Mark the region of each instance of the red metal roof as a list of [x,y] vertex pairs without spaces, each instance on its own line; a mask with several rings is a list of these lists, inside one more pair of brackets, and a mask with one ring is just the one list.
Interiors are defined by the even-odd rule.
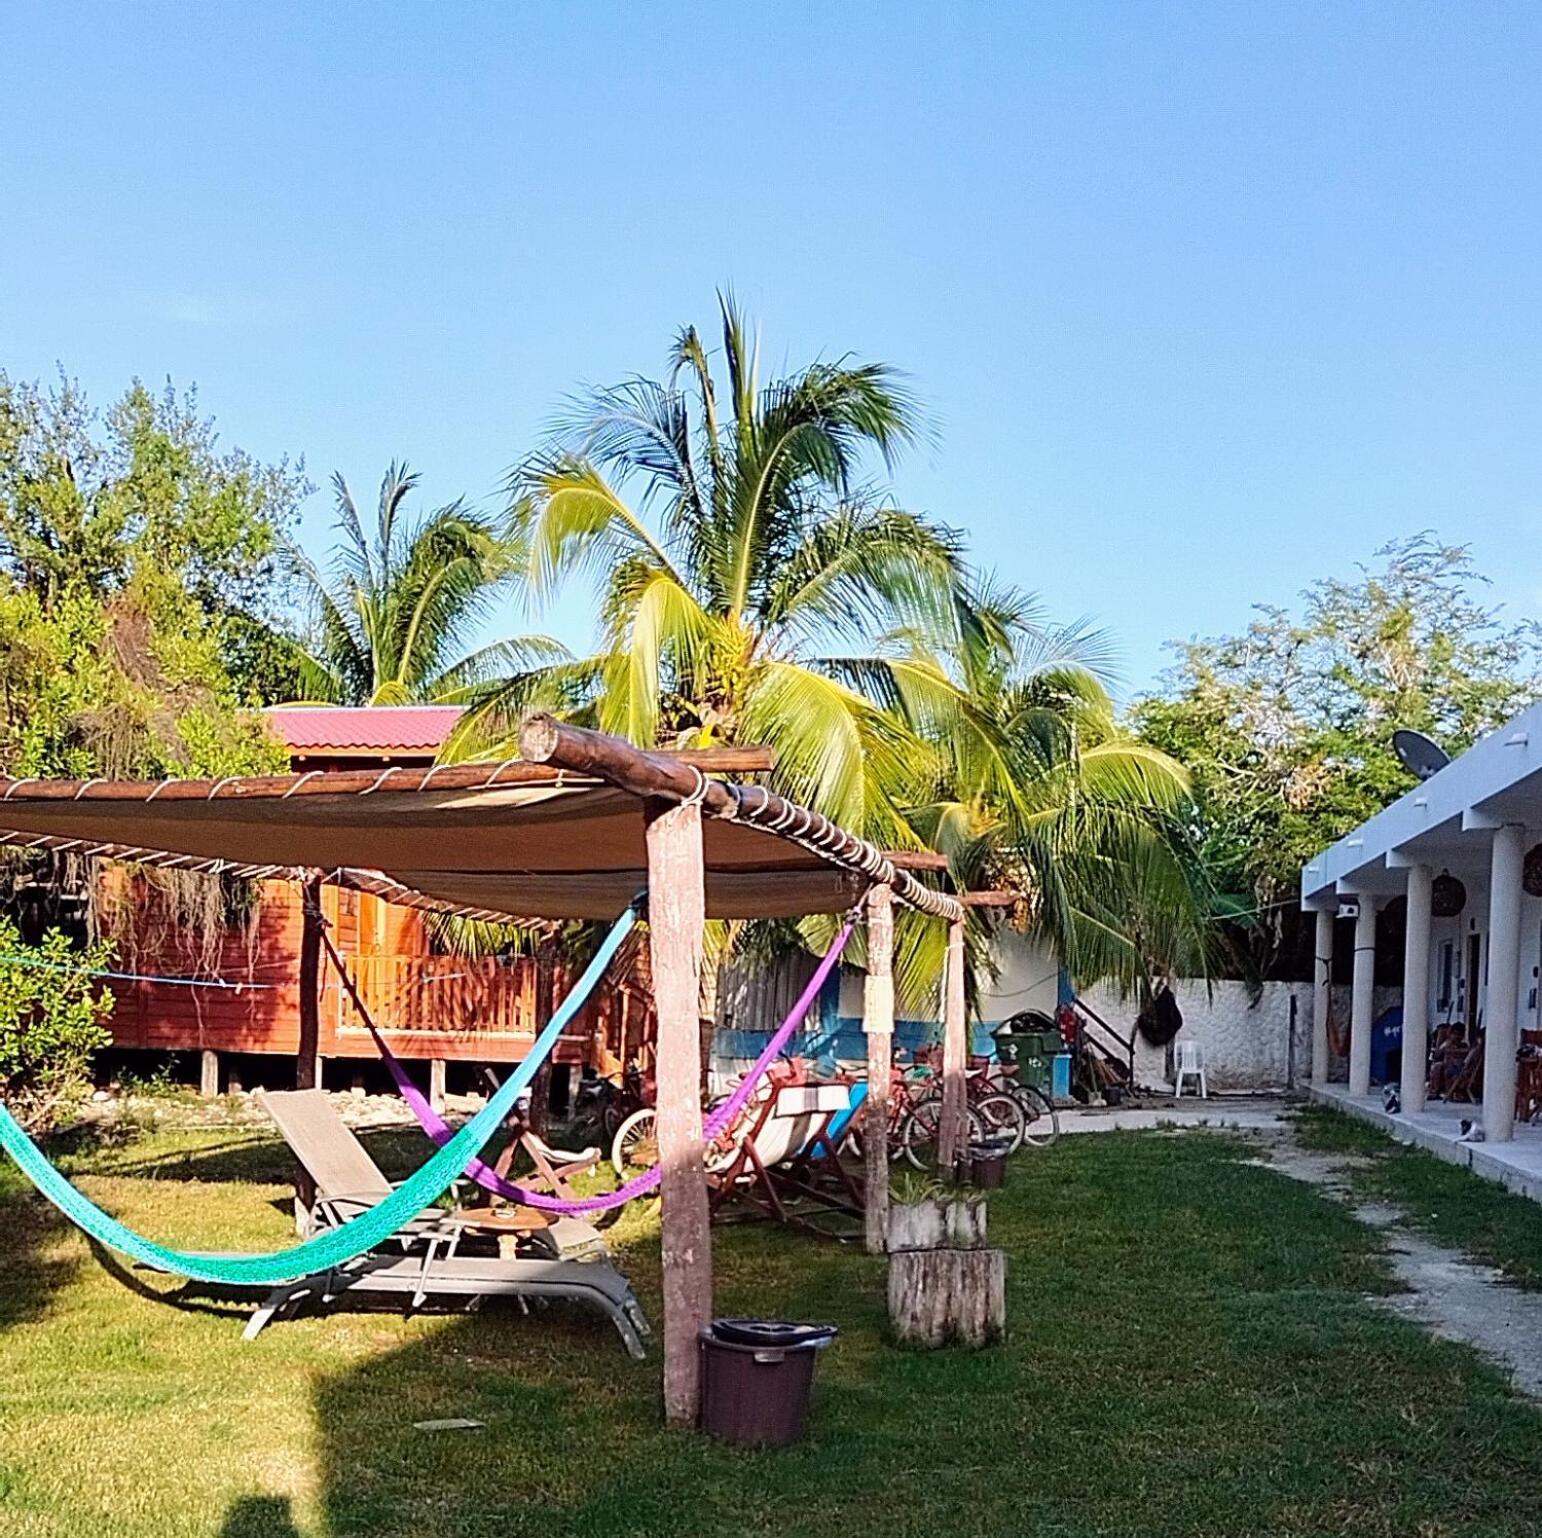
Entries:
[[272,708],[266,713],[273,730],[294,754],[359,753],[381,754],[437,752],[464,711],[458,706],[414,706],[390,707],[297,706]]

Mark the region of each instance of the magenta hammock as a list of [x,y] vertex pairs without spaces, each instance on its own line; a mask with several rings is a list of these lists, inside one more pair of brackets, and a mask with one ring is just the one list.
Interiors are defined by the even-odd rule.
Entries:
[[[711,1112],[703,1125],[703,1138],[709,1144],[731,1126],[749,1102],[757,1084],[784,1049],[814,1003],[854,930],[854,920],[847,920],[807,984],[746,1075],[728,1098]],[[515,1185],[479,1159],[473,1159],[465,1171],[481,1188],[510,1201],[566,1216],[613,1209],[658,1188],[663,1173],[658,1166],[625,1182],[614,1191],[572,1201]],[[397,1087],[423,1129],[441,1148],[454,1134],[454,1129],[437,1113],[394,1054],[363,1005],[341,959],[324,934],[330,956]]]

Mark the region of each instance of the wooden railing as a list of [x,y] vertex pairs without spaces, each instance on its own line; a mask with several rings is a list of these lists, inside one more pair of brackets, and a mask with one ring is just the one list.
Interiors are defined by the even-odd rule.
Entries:
[[[365,954],[349,958],[349,966],[360,995],[379,1029],[389,1033],[513,1037],[534,1035],[535,1014],[535,963],[521,957],[511,962],[443,956]],[[336,1013],[339,1040],[365,1031],[345,997]],[[328,985],[333,1002],[340,999],[334,978]]]
[[1130,1090],[1135,1089],[1135,1031],[1133,1026],[1128,1038],[1095,1011],[1084,999],[1077,995],[1072,998],[1072,1006],[1080,1019],[1080,1037],[1085,1047],[1096,1053],[1118,1073]]

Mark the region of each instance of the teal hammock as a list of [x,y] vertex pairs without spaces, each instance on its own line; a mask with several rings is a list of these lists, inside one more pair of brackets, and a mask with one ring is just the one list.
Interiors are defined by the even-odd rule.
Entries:
[[391,1195],[361,1215],[285,1251],[267,1254],[220,1255],[174,1250],[151,1241],[120,1224],[76,1189],[47,1159],[2,1104],[0,1108],[0,1144],[33,1183],[66,1217],[103,1245],[151,1267],[202,1282],[245,1286],[270,1285],[323,1272],[362,1256],[392,1236],[433,1203],[448,1189],[499,1128],[569,1023],[598,984],[612,958],[637,920],[635,904],[620,916],[591,961],[524,1058],[483,1109]]

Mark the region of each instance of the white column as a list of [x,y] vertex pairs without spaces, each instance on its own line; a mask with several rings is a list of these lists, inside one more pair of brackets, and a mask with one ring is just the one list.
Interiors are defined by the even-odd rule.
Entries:
[[1375,900],[1367,894],[1358,897],[1359,913],[1355,924],[1352,987],[1349,1093],[1361,1096],[1369,1094],[1377,916]]
[[1488,963],[1485,1016],[1486,1030],[1483,1096],[1483,1126],[1488,1141],[1509,1141],[1513,1136],[1519,1020],[1519,988],[1518,983],[1524,830],[1513,824],[1495,830],[1491,855]]
[[1403,983],[1403,1024],[1400,1095],[1402,1110],[1405,1114],[1424,1110],[1426,1094],[1430,939],[1431,933],[1432,871],[1428,865],[1416,864],[1408,868],[1406,932]]
[[1316,915],[1314,962],[1314,985],[1312,1039],[1311,1081],[1314,1086],[1325,1086],[1328,1081],[1330,1055],[1328,1025],[1331,1006],[1331,987],[1335,916],[1333,911],[1319,910]]

